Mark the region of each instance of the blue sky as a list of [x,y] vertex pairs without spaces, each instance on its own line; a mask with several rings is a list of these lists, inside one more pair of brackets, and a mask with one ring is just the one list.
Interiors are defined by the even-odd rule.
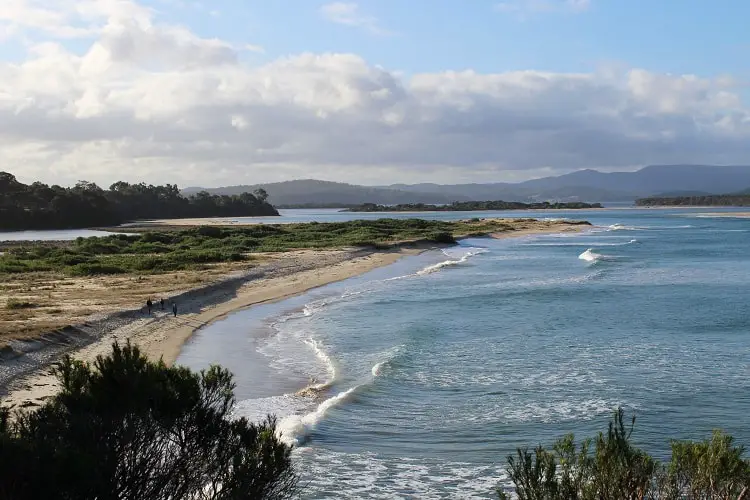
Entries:
[[368,0],[336,2],[298,0],[2,0],[0,12],[0,163],[15,166],[19,179],[69,183],[84,178],[104,183],[119,179],[215,185],[315,178],[370,184],[393,182],[471,182],[516,181],[582,169],[633,170],[654,163],[750,164],[750,35],[746,27],[750,3],[733,0]]
[[[593,0],[587,7],[578,10],[566,7],[564,0],[513,2],[521,11],[498,8],[499,2],[479,0],[365,0],[358,2],[358,14],[376,19],[378,26],[393,34],[375,34],[364,28],[331,23],[320,14],[321,2],[306,0],[246,1],[218,0],[209,7],[173,9],[158,1],[152,3],[169,19],[188,24],[200,35],[257,44],[266,48],[266,59],[303,52],[353,52],[373,63],[409,73],[469,69],[481,72],[498,72],[525,69],[559,72],[592,71],[602,66],[621,65],[671,73],[690,73],[705,76],[727,73],[746,76],[750,70],[745,62],[750,54],[750,38],[746,23],[750,16],[750,2],[694,0]],[[209,8],[219,16],[205,15]]]

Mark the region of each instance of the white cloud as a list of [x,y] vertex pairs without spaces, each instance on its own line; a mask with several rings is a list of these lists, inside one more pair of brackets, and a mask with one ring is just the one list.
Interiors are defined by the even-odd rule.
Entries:
[[524,18],[534,14],[562,12],[569,12],[576,13],[588,10],[590,6],[590,0],[509,0],[498,3],[494,6],[497,11],[517,15]]
[[35,43],[22,63],[0,63],[0,165],[26,181],[71,182],[84,178],[105,184],[118,179],[215,185],[314,177],[354,182],[425,181],[488,181],[513,180],[583,168],[612,168],[657,163],[746,163],[750,161],[750,110],[732,77],[722,76],[715,79],[655,73],[640,69],[575,74],[528,71],[482,74],[471,71],[416,74],[407,78],[350,54],[299,54],[254,67],[239,62],[232,46],[224,41],[203,38],[185,28],[158,23],[151,12],[127,1],[101,2],[101,13],[66,14],[66,22],[80,22],[90,15],[99,32],[85,51],[74,53],[55,41]]
[[320,9],[322,16],[329,21],[335,23],[359,28],[376,35],[391,35],[392,33],[381,27],[377,18],[367,15],[361,13],[358,4],[351,2],[335,2],[323,5]]

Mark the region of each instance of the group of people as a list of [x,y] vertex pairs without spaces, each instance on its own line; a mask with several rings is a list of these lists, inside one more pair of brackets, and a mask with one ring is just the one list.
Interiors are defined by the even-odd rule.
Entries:
[[[146,307],[149,315],[150,315],[154,306],[154,302],[149,298],[146,302]],[[177,315],[177,305],[175,301],[172,301],[172,311],[175,318]],[[160,307],[161,305],[161,310],[165,310],[165,301],[162,297],[159,301]]]

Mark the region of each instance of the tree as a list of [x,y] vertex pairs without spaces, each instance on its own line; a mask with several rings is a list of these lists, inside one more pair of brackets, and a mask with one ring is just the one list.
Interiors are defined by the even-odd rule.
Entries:
[[[733,445],[732,438],[718,431],[708,440],[700,442],[672,441],[672,456],[670,462],[662,466],[645,452],[633,446],[630,441],[635,419],[628,428],[624,424],[624,411],[617,409],[606,433],[600,433],[595,440],[585,439],[577,448],[573,435],[568,435],[555,443],[551,451],[539,446],[532,452],[519,448],[516,455],[508,457],[508,470],[518,500],[747,500],[750,489],[750,464],[742,456],[745,449]],[[506,492],[499,488],[498,495],[501,500],[509,498]]]
[[0,415],[0,498],[25,499],[53,498],[66,499],[92,498],[105,499],[278,499],[289,498],[295,492],[297,479],[291,460],[291,448],[277,439],[275,418],[270,417],[258,424],[230,417],[235,401],[231,373],[215,366],[198,374],[182,367],[168,367],[162,362],[150,362],[136,347],[129,344],[122,347],[114,343],[111,355],[98,357],[93,366],[65,357],[55,370],[62,387],[61,392],[37,410],[11,423],[6,409]]
[[276,216],[278,212],[269,204],[248,193],[237,196],[219,196],[203,192],[191,197],[183,197],[176,185],[154,186],[143,183],[131,184],[122,181],[114,183],[106,190],[91,182],[79,181],[73,188],[51,187],[39,182],[28,185],[20,183],[9,173],[0,172],[0,219],[0,230],[71,228],[117,225],[131,220],[161,218],[206,217]]
[[267,192],[264,188],[257,188],[253,193],[258,200],[262,203],[266,202],[269,196]]

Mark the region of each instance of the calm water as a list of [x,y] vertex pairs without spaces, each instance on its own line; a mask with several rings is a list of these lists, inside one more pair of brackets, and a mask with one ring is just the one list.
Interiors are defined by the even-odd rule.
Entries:
[[79,237],[92,237],[107,236],[116,233],[84,229],[71,229],[69,230],[39,230],[0,232],[0,241],[69,241],[74,240]]
[[[196,368],[218,361],[237,373],[239,413],[256,419],[268,412],[279,414],[285,438],[299,445],[295,455],[303,474],[304,498],[491,498],[493,488],[504,479],[504,458],[518,446],[549,442],[568,431],[587,436],[605,427],[610,410],[619,404],[638,415],[635,440],[657,456],[666,454],[669,437],[702,438],[718,426],[750,445],[750,261],[750,220],[693,217],[683,212],[622,210],[592,213],[585,217],[600,226],[585,234],[541,236],[508,240],[475,239],[441,252],[431,252],[292,300],[240,312],[197,333],[187,345],[179,362]],[[325,387],[319,401],[293,395],[294,390],[311,382]]]

